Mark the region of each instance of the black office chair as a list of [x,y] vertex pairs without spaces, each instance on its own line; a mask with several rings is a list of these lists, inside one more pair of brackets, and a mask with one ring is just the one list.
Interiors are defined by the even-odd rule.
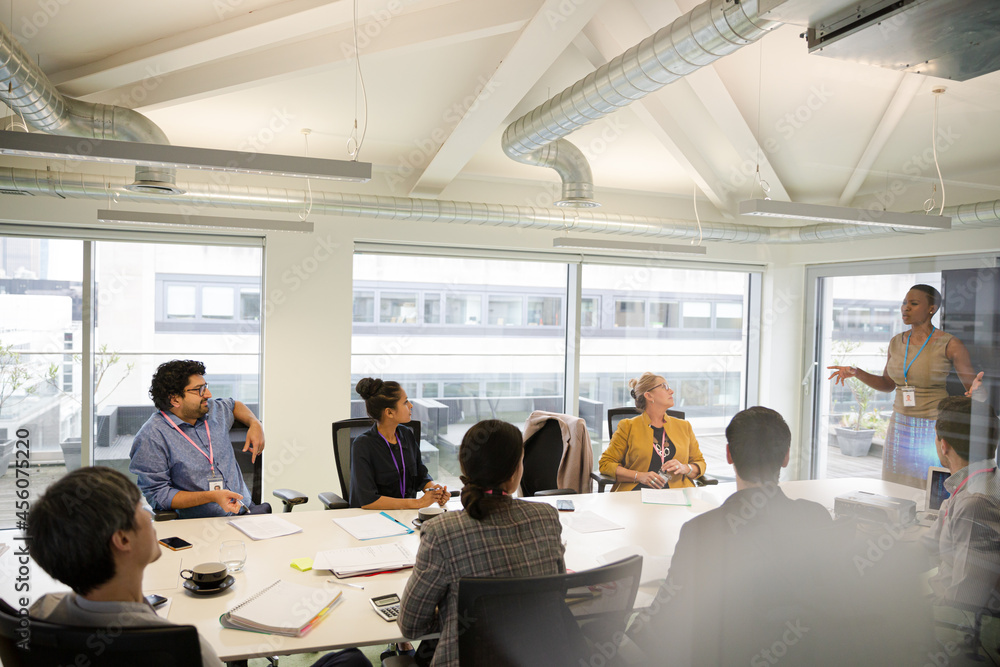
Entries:
[[[354,439],[371,428],[374,422],[370,417],[349,419],[333,422],[332,427],[332,434],[334,454],[341,491],[348,500],[333,492],[324,492],[319,494],[319,499],[326,509],[344,509],[349,507],[351,472],[351,447]],[[421,442],[421,423],[415,419],[405,424],[412,430],[417,443]]]
[[524,497],[575,494],[576,490],[567,488],[557,488],[557,475],[564,448],[562,431],[557,419],[549,418],[541,428],[527,439],[524,444],[523,471],[520,489]]
[[[112,634],[93,627],[68,626],[35,619],[27,619],[30,636],[22,636],[22,620],[17,611],[0,599],[0,662],[6,667],[56,667],[64,665],[92,665],[102,667],[133,667],[138,664],[147,667],[198,667],[202,666],[201,651],[197,629],[190,625],[170,625],[115,628]],[[25,652],[17,646],[23,638],[31,649]]]
[[[247,429],[235,424],[230,431],[230,441],[233,448],[236,460],[247,487],[251,492],[251,499],[254,504],[260,505],[262,494],[262,472],[263,454],[257,457],[256,462],[252,461],[252,451],[242,451],[245,445]],[[308,496],[299,491],[287,488],[273,489],[273,495],[281,500],[283,505],[283,512],[290,512],[294,506],[308,503]],[[176,519],[179,515],[175,510],[167,509],[153,510],[154,520],[161,521]],[[266,513],[270,513],[270,504],[266,503],[268,509]]]
[[640,578],[642,559],[639,555],[587,571],[538,577],[504,578],[462,578],[458,585],[459,651],[460,664],[480,667],[544,665],[548,666],[592,664],[591,658],[601,655],[601,664],[606,664],[607,651],[617,651],[628,618],[631,614]]
[[[633,406],[609,408],[607,414],[609,438],[612,438],[620,421],[638,416],[642,411]],[[616,483],[616,479],[612,476],[605,475],[598,472],[591,472],[591,479],[597,483],[599,493],[603,493],[606,487]],[[720,479],[703,474],[695,480],[697,486],[717,485]],[[685,412],[677,410],[666,410],[666,415],[678,419],[685,419]]]

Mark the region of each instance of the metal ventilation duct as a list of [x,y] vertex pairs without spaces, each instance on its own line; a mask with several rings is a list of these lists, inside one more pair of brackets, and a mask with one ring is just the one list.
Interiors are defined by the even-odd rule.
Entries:
[[[321,192],[312,191],[312,213],[320,215],[348,216],[357,218],[569,231],[660,239],[702,239],[712,242],[735,243],[810,243],[847,240],[914,232],[886,227],[819,224],[795,228],[775,228],[763,226],[702,221],[700,228],[695,222],[653,217],[469,202]],[[181,184],[186,194],[175,196],[132,192],[125,189],[125,179],[98,175],[0,167],[0,190],[14,190],[21,194],[106,201],[112,196],[118,201],[153,204],[180,204],[187,210],[214,209],[272,211],[299,214],[308,196],[307,191],[276,188],[193,183]],[[945,208],[944,215],[952,217],[952,229],[1000,226],[1000,200]]]
[[[757,14],[757,0],[708,0],[689,12],[510,124],[505,130],[502,141],[503,151],[513,159],[527,164],[542,165],[547,159],[534,154],[550,144],[555,144],[557,154],[581,153],[574,145],[571,150],[563,138],[583,126],[608,115],[688,74],[756,41],[780,23],[760,19]],[[592,178],[583,189],[592,193]],[[567,184],[564,176],[564,200],[567,195]]]
[[[28,125],[47,133],[100,139],[110,139],[157,144],[169,144],[169,140],[160,128],[148,118],[132,110],[115,106],[85,102],[63,96],[19,44],[4,24],[0,23],[0,99],[24,119]],[[135,182],[125,186],[131,191],[165,194],[179,194],[183,191],[176,187],[175,172],[171,169],[137,166],[135,170]]]

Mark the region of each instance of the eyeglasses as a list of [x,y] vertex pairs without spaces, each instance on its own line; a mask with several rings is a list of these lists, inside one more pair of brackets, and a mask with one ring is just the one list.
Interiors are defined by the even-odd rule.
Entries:
[[205,394],[208,389],[208,383],[203,384],[197,387],[185,390],[185,393],[198,393],[200,397],[204,397]]
[[650,391],[654,391],[660,387],[662,387],[669,391],[670,387],[668,383],[665,382],[660,384],[653,387]]

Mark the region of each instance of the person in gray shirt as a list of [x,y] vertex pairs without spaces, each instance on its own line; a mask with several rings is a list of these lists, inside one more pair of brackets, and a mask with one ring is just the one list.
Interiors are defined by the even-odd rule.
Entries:
[[[33,504],[29,513],[26,534],[31,558],[53,578],[69,586],[73,592],[43,595],[29,608],[29,616],[54,623],[101,628],[166,625],[172,624],[157,614],[142,595],[142,580],[145,567],[160,557],[161,552],[152,523],[152,516],[143,506],[138,488],[121,473],[106,467],[85,467],[69,473],[50,486],[42,497]],[[203,666],[222,667],[223,663],[209,644],[199,637]]]

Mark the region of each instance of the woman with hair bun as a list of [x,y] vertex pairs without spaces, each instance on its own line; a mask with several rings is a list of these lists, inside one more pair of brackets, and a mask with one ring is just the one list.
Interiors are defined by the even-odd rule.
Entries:
[[[416,509],[429,506],[436,502],[443,506],[450,497],[447,488],[434,483],[421,459],[418,444],[411,429],[404,425],[411,421],[412,406],[405,392],[397,382],[371,378],[364,378],[356,384],[356,391],[364,399],[367,413],[375,422],[371,429],[357,437],[351,446],[350,506],[366,509]],[[418,491],[424,492],[421,497],[417,498]]]
[[[416,637],[440,630],[441,636],[430,665],[453,667],[459,666],[458,651],[459,620],[457,611],[458,583],[462,577],[524,577],[565,573],[564,549],[561,539],[561,525],[555,508],[547,504],[522,501],[510,496],[519,486],[523,470],[523,435],[514,425],[498,420],[485,420],[474,425],[464,436],[459,453],[463,486],[461,498],[465,511],[447,513],[423,524],[420,544],[414,568],[403,593],[398,624],[404,636]],[[422,644],[417,657],[425,650]]]
[[694,487],[694,480],[706,472],[706,464],[689,422],[668,416],[665,412],[674,405],[673,392],[663,377],[646,371],[640,378],[629,380],[630,392],[637,408],[643,411],[638,417],[620,421],[607,449],[600,458],[599,469],[602,474],[615,478],[616,482],[611,491],[629,491],[645,488],[668,488]]
[[961,340],[933,326],[932,319],[942,305],[942,295],[935,287],[923,283],[911,287],[904,298],[901,307],[902,322],[911,327],[890,340],[885,368],[881,375],[875,375],[852,366],[829,366],[834,383],[844,384],[847,379],[853,377],[878,391],[896,393],[883,451],[882,479],[920,488],[924,486],[929,466],[939,465],[935,442],[935,427],[938,403],[947,396],[946,382],[953,367],[970,397],[979,387],[984,373],[976,374],[971,364],[969,352]]

